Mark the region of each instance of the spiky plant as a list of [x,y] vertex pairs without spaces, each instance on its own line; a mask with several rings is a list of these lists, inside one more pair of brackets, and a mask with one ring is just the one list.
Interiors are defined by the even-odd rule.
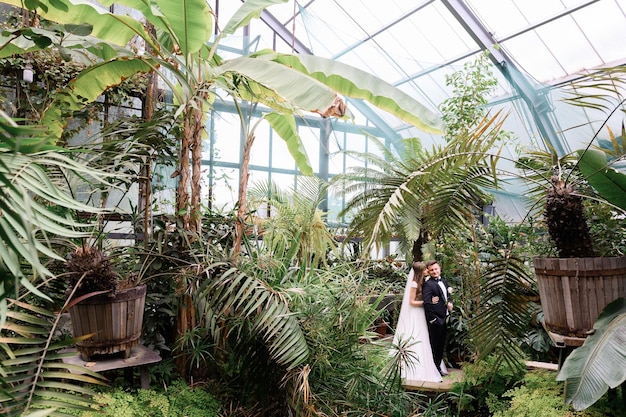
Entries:
[[594,253],[590,231],[585,217],[582,197],[577,194],[573,186],[557,176],[552,176],[551,181],[552,187],[547,191],[545,211],[545,219],[549,234],[555,245],[559,256],[564,258],[579,257],[593,257]]
[[99,291],[110,291],[114,294],[117,288],[119,275],[114,269],[111,259],[97,247],[89,246],[77,247],[66,263],[67,271],[69,275],[69,279],[70,289],[76,288],[75,295],[79,295]]

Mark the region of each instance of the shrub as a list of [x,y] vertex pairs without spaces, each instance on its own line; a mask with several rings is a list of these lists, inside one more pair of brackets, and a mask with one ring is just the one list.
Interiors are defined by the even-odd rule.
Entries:
[[584,411],[574,411],[572,407],[565,404],[563,394],[563,384],[557,381],[553,372],[538,370],[526,373],[519,386],[508,391],[504,394],[502,399],[508,399],[508,403],[496,405],[496,409],[490,407],[494,417],[598,417],[613,415],[610,408],[606,402],[601,402]]
[[139,390],[134,393],[126,391],[120,388],[98,394],[95,399],[101,406],[96,410],[88,411],[78,415],[82,417],[206,417],[217,417],[221,409],[220,402],[208,392],[201,388],[191,388],[182,380],[176,381],[164,391],[146,390]]
[[464,412],[473,412],[473,415],[481,415],[485,414],[486,410],[500,409],[503,394],[518,384],[523,378],[524,374],[520,371],[509,366],[504,361],[498,365],[494,357],[490,356],[484,360],[476,363],[468,363],[463,365],[463,381],[454,385],[451,391],[452,395],[457,398],[457,405],[460,410]]

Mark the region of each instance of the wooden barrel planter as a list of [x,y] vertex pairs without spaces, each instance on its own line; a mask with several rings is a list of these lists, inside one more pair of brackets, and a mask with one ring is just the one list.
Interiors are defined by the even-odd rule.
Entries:
[[[592,333],[594,324],[602,310],[612,301],[621,297],[626,297],[626,257],[595,257],[593,258],[534,258],[534,265],[544,316],[544,327],[549,331],[565,337],[584,338]],[[577,343],[566,344],[575,346]]]
[[87,335],[91,336],[76,343],[77,350],[86,362],[94,355],[109,354],[124,352],[124,358],[130,358],[132,348],[138,344],[141,336],[146,292],[146,285],[136,287],[119,290],[115,297],[110,297],[105,294],[94,296],[81,301],[70,308],[70,314],[74,337],[78,338]]

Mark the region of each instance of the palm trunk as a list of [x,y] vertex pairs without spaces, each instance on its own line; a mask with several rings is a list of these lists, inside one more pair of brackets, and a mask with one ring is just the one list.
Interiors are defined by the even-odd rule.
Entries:
[[204,120],[204,113],[201,99],[196,99],[196,106],[191,115],[193,122],[193,126],[190,126],[193,130],[192,136],[193,140],[191,147],[192,157],[192,170],[190,216],[190,228],[198,233],[201,231],[201,209],[200,205],[201,199],[201,181],[202,159],[202,133],[204,129],[203,118]]
[[181,224],[179,226],[185,230],[189,230],[189,193],[188,189],[189,185],[189,157],[191,144],[193,140],[189,117],[188,116],[184,118],[184,125],[180,148],[179,167],[179,179],[176,197],[176,215]]
[[546,204],[545,215],[549,234],[551,238],[556,246],[559,257],[565,258],[580,257],[594,257],[594,252],[592,246],[592,240],[587,222],[584,213],[582,198],[576,194],[572,186],[559,179],[555,176],[552,180],[553,187],[548,192]]
[[247,190],[249,175],[249,165],[251,149],[255,138],[253,133],[246,138],[244,145],[240,176],[238,199],[238,207],[235,231],[236,235],[233,250],[235,255],[240,254],[244,230],[244,220],[247,213]]

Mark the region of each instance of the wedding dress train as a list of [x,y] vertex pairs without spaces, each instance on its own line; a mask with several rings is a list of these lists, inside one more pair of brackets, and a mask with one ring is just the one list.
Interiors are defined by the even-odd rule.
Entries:
[[[429,338],[424,308],[420,307],[411,306],[409,302],[409,296],[413,279],[413,269],[411,269],[406,285],[400,312],[393,341],[394,351],[397,355],[397,348],[403,346],[407,350],[406,354],[407,360],[401,363],[401,375],[404,384],[411,385],[411,381],[418,381],[441,382],[442,378],[434,363]],[[442,361],[441,368],[443,372],[447,371],[445,366]]]

